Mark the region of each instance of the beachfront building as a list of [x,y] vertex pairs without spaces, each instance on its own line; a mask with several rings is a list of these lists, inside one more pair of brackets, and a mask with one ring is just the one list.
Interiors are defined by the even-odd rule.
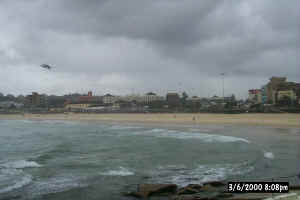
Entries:
[[297,99],[296,94],[293,90],[281,90],[277,92],[277,100],[279,101],[285,98],[287,98],[291,100],[291,101],[295,101]]
[[187,101],[194,102],[201,102],[202,100],[203,99],[197,96],[191,96],[193,97],[189,97],[185,100]]
[[166,98],[166,99],[168,106],[172,107],[176,107],[180,106],[180,98],[178,94],[179,93],[167,93]]
[[103,96],[102,99],[104,104],[113,104],[120,99],[120,97],[109,94],[107,94]]
[[278,95],[276,95],[279,85],[284,85],[286,82],[287,78],[285,77],[271,77],[269,83],[267,85],[267,101],[272,104],[276,104],[276,96]]
[[32,95],[30,95],[26,96],[26,106],[29,107],[43,107],[47,106],[47,99],[46,95],[41,95],[36,92],[33,92]]
[[148,93],[141,98],[143,103],[148,104],[149,104],[155,101],[163,101],[164,99],[164,97],[156,95],[155,93],[151,92]]
[[188,97],[186,100],[185,107],[191,111],[199,111],[203,104],[204,108],[205,106],[208,107],[208,101],[206,99],[198,97],[199,96],[191,96],[193,97]]
[[142,96],[133,94],[131,95],[122,96],[118,99],[121,101],[126,102],[135,102],[133,103],[141,102],[142,100]]
[[93,100],[93,96],[91,91],[89,91],[87,95],[85,95],[79,96],[78,101],[81,102],[85,102],[92,101]]
[[65,108],[69,110],[83,110],[87,108],[92,107],[102,106],[103,104],[102,97],[97,96],[93,96],[92,92],[91,91],[86,95],[80,95],[76,96],[76,98],[65,97],[66,99],[65,104]]
[[267,89],[267,85],[263,85],[265,86],[262,86],[260,90],[261,90],[261,102],[262,104],[266,104],[268,102]]
[[288,82],[286,77],[271,77],[269,81],[266,85],[262,86],[260,90],[249,90],[249,100],[253,102],[253,101],[258,100],[258,104],[260,102],[264,104],[278,104],[280,100],[281,102],[283,98],[287,98],[291,99],[292,102],[297,101],[298,98],[300,98],[300,83],[290,82]]
[[86,103],[69,103],[71,104],[66,104],[65,108],[68,110],[80,110],[85,109],[91,107],[92,104]]
[[82,103],[87,102],[91,104],[103,104],[103,100],[102,97],[98,96],[93,96],[92,92],[90,90],[90,93],[89,91],[87,95],[85,95],[79,96],[78,101],[78,103]]
[[67,100],[68,100],[65,96],[61,96],[51,95],[47,97],[47,99],[48,107],[52,109],[53,111],[53,108],[64,108]]
[[119,100],[125,102],[141,103],[145,104],[149,104],[155,101],[163,101],[164,99],[164,97],[156,95],[155,93],[150,92],[144,95],[128,95],[119,97]]
[[253,103],[258,103],[258,104],[262,103],[262,94],[260,89],[250,89],[248,92],[249,95],[248,100]]

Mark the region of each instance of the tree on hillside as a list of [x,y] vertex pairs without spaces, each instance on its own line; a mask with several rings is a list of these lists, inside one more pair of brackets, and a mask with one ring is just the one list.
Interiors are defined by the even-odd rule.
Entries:
[[25,96],[21,95],[18,95],[18,97],[16,99],[17,102],[20,103],[25,103]]
[[7,100],[10,101],[14,101],[15,99],[14,95],[10,94],[7,94],[6,97]]
[[184,92],[182,93],[181,102],[183,106],[186,104],[186,99],[187,101],[188,96],[186,92]]

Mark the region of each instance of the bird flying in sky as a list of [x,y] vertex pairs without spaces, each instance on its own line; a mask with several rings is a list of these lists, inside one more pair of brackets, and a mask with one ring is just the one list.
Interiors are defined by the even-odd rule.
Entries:
[[47,64],[44,64],[40,65],[40,67],[50,70],[52,69],[52,66],[51,66]]

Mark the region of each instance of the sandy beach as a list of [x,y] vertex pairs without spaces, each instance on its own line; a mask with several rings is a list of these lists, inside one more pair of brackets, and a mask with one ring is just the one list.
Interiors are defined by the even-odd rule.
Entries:
[[142,123],[174,124],[181,125],[205,124],[214,125],[238,125],[261,126],[284,127],[300,127],[300,114],[232,114],[187,114],[183,113],[169,114],[105,114],[79,114],[69,113],[67,114],[36,114],[14,115],[0,115],[0,119],[25,120],[69,120],[96,121],[119,122]]

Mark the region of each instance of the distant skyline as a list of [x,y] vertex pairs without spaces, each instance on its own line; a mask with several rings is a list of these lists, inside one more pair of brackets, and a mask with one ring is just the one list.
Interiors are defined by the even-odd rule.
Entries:
[[[76,0],[0,0],[0,7],[0,84],[0,92],[5,94],[24,95],[34,92],[60,95],[70,93],[86,93],[90,90],[97,95],[108,93],[116,94],[145,93],[152,91],[159,94],[176,91],[181,93],[185,91],[191,96],[196,95],[203,97],[217,95],[222,97],[222,79],[221,74],[225,72],[224,83],[225,97],[233,93],[239,98],[247,97],[248,89],[257,88],[267,83],[270,76],[285,76],[290,81],[300,82],[300,2],[296,0],[250,0],[219,0],[183,1],[175,0],[149,1],[131,0],[127,1],[105,0],[92,0],[88,1]],[[50,71],[39,67],[45,63],[54,67]]]

